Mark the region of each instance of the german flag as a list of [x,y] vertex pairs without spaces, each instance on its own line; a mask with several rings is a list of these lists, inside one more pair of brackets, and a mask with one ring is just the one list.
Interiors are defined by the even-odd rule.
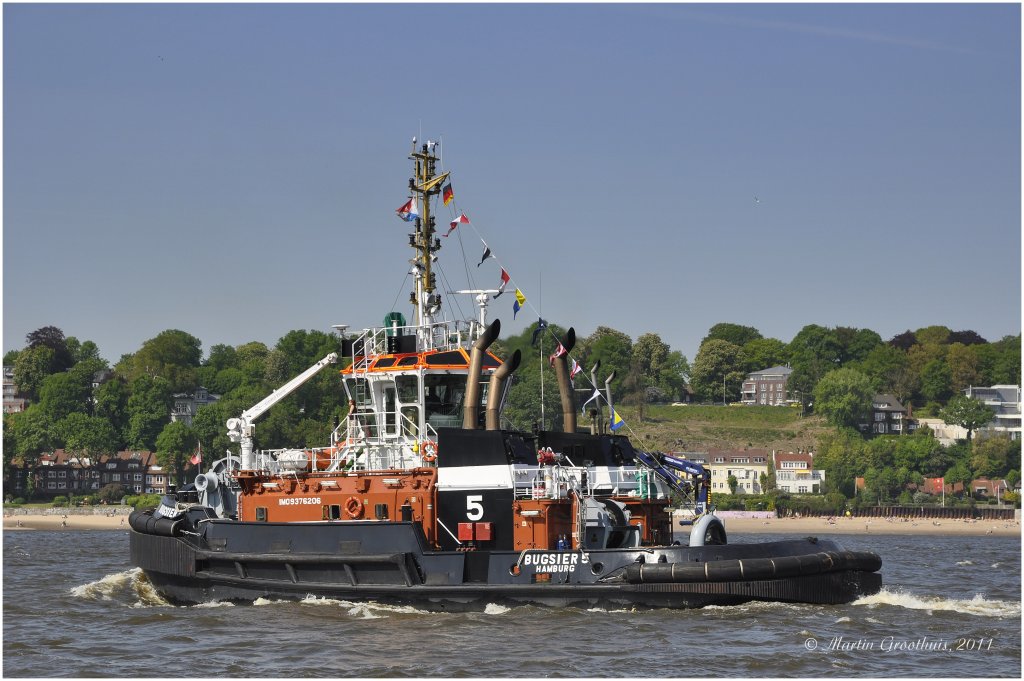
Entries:
[[453,199],[454,195],[450,182],[442,187],[442,194],[443,204],[447,206]]

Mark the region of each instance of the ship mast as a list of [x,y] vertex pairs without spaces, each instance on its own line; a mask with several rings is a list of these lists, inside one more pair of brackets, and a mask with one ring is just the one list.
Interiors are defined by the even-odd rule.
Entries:
[[437,143],[427,140],[417,152],[415,137],[412,152],[409,158],[414,161],[414,177],[409,179],[409,189],[419,208],[419,216],[415,221],[415,233],[410,235],[410,246],[415,250],[411,273],[414,278],[414,288],[410,296],[414,311],[421,349],[429,349],[431,341],[430,327],[441,306],[441,297],[436,292],[436,279],[431,267],[441,246],[440,239],[436,237],[435,220],[431,212],[431,198],[441,192],[441,186],[448,173],[435,177],[435,166],[437,159],[434,153]]

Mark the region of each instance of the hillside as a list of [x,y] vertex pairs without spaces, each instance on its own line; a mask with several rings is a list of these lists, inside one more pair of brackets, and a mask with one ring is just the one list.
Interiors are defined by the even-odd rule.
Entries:
[[782,449],[788,451],[814,449],[819,435],[829,429],[823,418],[813,416],[801,417],[799,409],[780,407],[743,406],[689,406],[648,406],[642,423],[638,420],[636,409],[626,406],[617,409],[632,429],[631,435],[644,448],[665,451],[698,451],[710,448],[747,448]]

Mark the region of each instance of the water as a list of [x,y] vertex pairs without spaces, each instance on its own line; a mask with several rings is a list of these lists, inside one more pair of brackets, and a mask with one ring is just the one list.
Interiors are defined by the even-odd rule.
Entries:
[[839,537],[847,548],[881,553],[885,589],[879,594],[845,606],[762,604],[694,610],[590,610],[491,605],[475,613],[431,613],[414,608],[310,598],[302,602],[258,601],[254,606],[217,603],[178,608],[165,603],[129,563],[127,532],[32,532],[6,532],[3,537],[3,675],[7,677],[654,677],[820,677],[824,676],[1021,677],[1021,545],[1019,539],[994,537]]

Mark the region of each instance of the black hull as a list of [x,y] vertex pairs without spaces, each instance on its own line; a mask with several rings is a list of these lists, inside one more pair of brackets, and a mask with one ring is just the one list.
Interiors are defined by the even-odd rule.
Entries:
[[258,598],[300,599],[311,597],[408,604],[435,610],[481,610],[487,603],[591,607],[656,607],[689,608],[760,601],[825,604],[847,603],[881,589],[878,556],[845,552],[833,542],[813,539],[700,547],[664,547],[587,552],[435,552],[426,550],[418,524],[405,523],[315,523],[285,524],[215,521],[203,523],[200,533],[165,535],[131,530],[131,562],[142,569],[159,593],[172,602],[185,604],[218,601],[251,602]]

